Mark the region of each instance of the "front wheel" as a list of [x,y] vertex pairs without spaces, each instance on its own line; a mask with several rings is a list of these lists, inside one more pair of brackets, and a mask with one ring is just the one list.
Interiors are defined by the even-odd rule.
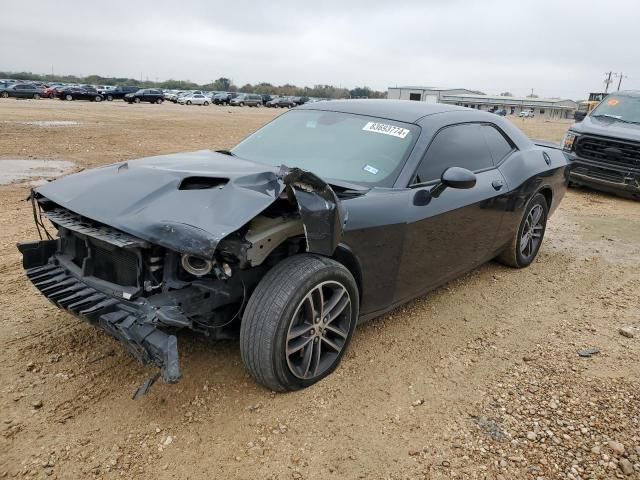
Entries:
[[135,104],[136,102],[138,105],[141,101],[141,99],[137,97],[134,99]]
[[188,105],[192,105],[192,103],[190,100],[185,103]]
[[521,221],[518,229],[509,245],[496,259],[505,265],[517,268],[523,268],[529,266],[536,257],[542,243],[546,229],[546,225],[548,214],[548,207],[546,199],[542,194],[538,193],[528,202],[524,210],[524,215]]
[[113,101],[113,96],[111,95],[107,95],[106,100],[110,102]]
[[69,94],[68,93],[65,97],[65,98],[67,101],[71,101],[73,100],[73,96]]
[[258,284],[249,300],[242,319],[240,334],[240,346],[242,359],[248,371],[257,382],[274,391],[290,391],[308,387],[332,373],[338,366],[347,348],[355,329],[359,311],[359,293],[353,276],[343,265],[329,258],[314,255],[304,254],[287,258],[271,269]]
[[101,102],[103,98],[101,97],[103,96],[98,95],[96,97],[95,95],[94,101],[97,102]]
[[209,106],[209,102],[206,101],[202,104],[205,106]]
[[2,92],[0,95],[3,98],[8,98],[9,96],[8,92]]
[[162,98],[158,98],[156,101],[156,104],[161,104],[163,103],[163,99]]

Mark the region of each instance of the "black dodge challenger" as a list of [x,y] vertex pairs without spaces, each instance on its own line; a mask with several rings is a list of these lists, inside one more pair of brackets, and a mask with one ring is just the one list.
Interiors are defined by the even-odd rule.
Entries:
[[[175,331],[186,328],[215,338],[239,333],[242,359],[256,381],[277,392],[307,387],[331,373],[340,363],[358,322],[373,318],[494,258],[519,269],[534,261],[543,240],[547,219],[561,201],[567,187],[567,160],[560,149],[534,144],[508,120],[486,112],[439,104],[384,100],[349,100],[305,104],[273,120],[229,151],[201,151],[127,161],[70,175],[37,188],[31,195],[40,241],[18,244],[29,280],[53,303],[105,329],[144,362],[157,365],[165,382],[181,379]],[[56,228],[50,234],[44,218]]]

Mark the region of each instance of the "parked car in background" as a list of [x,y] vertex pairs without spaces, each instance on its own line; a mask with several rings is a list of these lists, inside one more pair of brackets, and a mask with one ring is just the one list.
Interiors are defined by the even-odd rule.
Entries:
[[136,92],[140,88],[133,86],[117,86],[104,94],[104,98],[108,101],[119,99],[124,100],[124,98],[127,94]]
[[296,106],[297,106],[294,97],[280,97],[280,98],[277,103],[277,107],[284,108],[292,108]]
[[59,86],[49,86],[43,90],[43,92],[42,96],[45,98],[56,98],[58,90],[63,88],[65,87]]
[[163,94],[166,101],[170,101],[174,103],[176,103],[175,101],[177,98],[179,94],[183,93],[183,91],[177,90],[164,90]]
[[238,93],[234,92],[222,92],[215,95],[214,95],[213,99],[213,103],[217,105],[229,105],[230,101],[237,96],[238,96]]
[[280,99],[280,97],[278,96],[272,96],[270,100],[265,103],[265,106],[269,108],[275,108],[279,106],[278,103]]
[[74,86],[72,87],[65,87],[57,91],[56,96],[61,99],[69,101],[76,100],[85,100],[97,102],[101,102],[104,98],[95,88],[88,86]]
[[130,104],[135,103],[139,103],[144,102],[160,104],[163,103],[164,99],[163,92],[157,89],[140,89],[133,93],[125,94],[124,100]]
[[640,91],[620,91],[609,95],[581,121],[572,125],[563,139],[563,149],[571,161],[570,180],[572,184],[581,185],[622,196],[640,200]]
[[229,104],[233,106],[238,106],[261,107],[262,105],[262,96],[257,94],[240,94],[234,98],[230,100]]
[[5,86],[4,88],[0,88],[0,98],[25,98],[40,99],[44,93],[44,89],[31,83],[15,83]]
[[182,105],[199,105],[208,106],[210,103],[209,99],[205,95],[201,93],[192,94],[183,96],[177,102]]
[[519,113],[519,117],[522,118],[533,118],[535,115],[533,110],[524,110]]

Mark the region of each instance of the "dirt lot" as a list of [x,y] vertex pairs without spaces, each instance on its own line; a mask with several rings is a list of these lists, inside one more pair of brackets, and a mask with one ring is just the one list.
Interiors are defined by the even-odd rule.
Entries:
[[[305,391],[275,395],[254,384],[244,371],[236,342],[210,342],[189,334],[179,337],[184,379],[174,387],[158,382],[146,397],[134,402],[130,394],[153,370],[143,368],[105,334],[50,305],[24,278],[15,242],[36,237],[27,201],[27,184],[0,187],[0,346],[0,478],[83,478],[400,479],[426,478],[533,479],[640,478],[640,334],[628,339],[617,330],[640,322],[640,203],[585,190],[570,190],[551,222],[537,262],[520,272],[491,263],[404,307],[360,327],[342,367],[328,379]],[[148,155],[229,146],[279,113],[265,109],[73,102],[1,100],[0,105],[0,159],[67,159],[84,168]],[[559,140],[569,124],[516,119],[516,123],[532,137]],[[601,351],[590,358],[579,357],[577,351],[593,346]]]

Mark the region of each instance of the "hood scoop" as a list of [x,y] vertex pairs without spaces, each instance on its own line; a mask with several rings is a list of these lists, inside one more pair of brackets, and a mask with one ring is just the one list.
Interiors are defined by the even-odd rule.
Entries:
[[229,180],[228,178],[209,177],[195,177],[188,177],[183,179],[180,184],[178,190],[204,190],[216,188],[223,188],[227,184]]

